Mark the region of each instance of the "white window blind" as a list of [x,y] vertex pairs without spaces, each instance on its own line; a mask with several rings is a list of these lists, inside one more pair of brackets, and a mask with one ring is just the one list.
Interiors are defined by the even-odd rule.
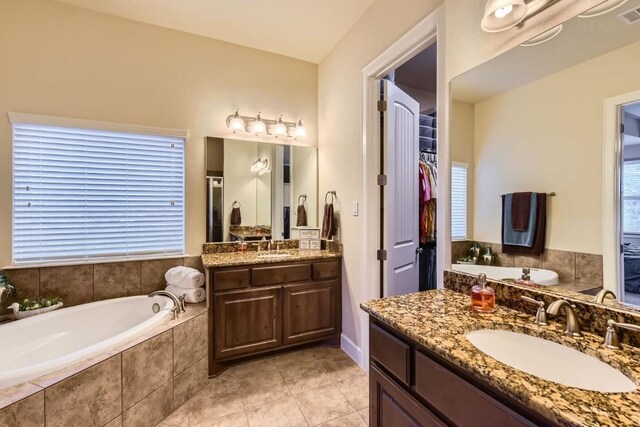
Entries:
[[455,241],[463,240],[467,240],[467,174],[468,164],[454,162],[452,166],[451,175],[451,239]]
[[626,160],[623,165],[623,226],[625,234],[640,234],[640,160]]
[[13,264],[65,262],[83,260],[184,255],[184,137],[85,129],[64,126],[13,122]]

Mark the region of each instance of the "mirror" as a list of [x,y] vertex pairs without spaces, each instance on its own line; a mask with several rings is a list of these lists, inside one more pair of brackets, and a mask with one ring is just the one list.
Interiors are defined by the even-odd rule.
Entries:
[[286,239],[297,238],[297,230],[301,227],[317,226],[317,148],[208,137],[206,141],[207,201],[207,242],[251,241],[265,239]]
[[[529,279],[565,296],[568,291],[577,298],[594,301],[594,295],[604,287],[614,292],[626,308],[640,305],[640,103],[640,57],[640,0],[631,0],[615,10],[598,16],[575,17],[563,24],[561,30],[550,31],[451,80],[452,111],[450,132],[452,167],[452,270],[476,274],[482,272],[497,280],[522,280],[523,268],[530,268]],[[616,129],[624,122],[624,138]],[[617,304],[614,300],[606,299],[605,304]],[[619,252],[620,244],[624,245],[624,255]]]

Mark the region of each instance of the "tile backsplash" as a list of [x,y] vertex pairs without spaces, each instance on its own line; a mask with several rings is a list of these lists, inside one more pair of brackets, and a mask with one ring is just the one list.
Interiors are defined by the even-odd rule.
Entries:
[[164,277],[165,272],[172,267],[184,265],[203,271],[201,256],[179,258],[92,264],[16,269],[3,270],[17,289],[17,298],[9,298],[3,302],[3,306],[0,310],[0,315],[8,312],[5,307],[17,299],[60,296],[66,306],[70,306],[107,299],[137,295],[144,295],[156,290],[163,289],[166,284]]
[[[603,255],[549,249],[545,249],[544,253],[539,256],[530,256],[506,254],[502,252],[502,247],[501,243],[478,242],[482,248],[491,247],[495,255],[494,265],[506,267],[518,267],[541,268],[556,271],[559,276],[559,282],[564,285],[581,284],[593,285],[593,287],[602,287],[603,279]],[[468,254],[472,241],[462,241],[460,242],[452,242],[452,264]]]

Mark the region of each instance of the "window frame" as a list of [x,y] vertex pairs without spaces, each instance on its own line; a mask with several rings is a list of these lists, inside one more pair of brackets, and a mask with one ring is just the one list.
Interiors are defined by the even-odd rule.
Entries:
[[[11,127],[12,136],[11,141],[11,264],[10,268],[28,268],[44,266],[57,266],[119,262],[137,261],[155,259],[176,259],[186,257],[186,238],[187,234],[186,225],[186,149],[189,138],[189,131],[185,129],[169,128],[80,119],[54,116],[15,112],[7,113]],[[184,206],[182,210],[182,243],[181,254],[172,253],[164,255],[159,253],[149,254],[86,257],[66,260],[45,260],[21,262],[16,262],[14,251],[15,225],[15,166],[14,162],[15,154],[15,146],[13,136],[14,125],[26,124],[65,127],[95,131],[120,132],[156,136],[176,137],[184,140],[182,164],[182,198]]]
[[[453,177],[453,168],[461,168],[466,170],[465,195],[465,237],[453,236],[453,226],[451,226],[451,231],[450,240],[453,242],[468,241],[469,239],[469,175],[469,163],[465,162],[451,161],[451,177]],[[451,204],[453,204],[453,185],[451,185]]]

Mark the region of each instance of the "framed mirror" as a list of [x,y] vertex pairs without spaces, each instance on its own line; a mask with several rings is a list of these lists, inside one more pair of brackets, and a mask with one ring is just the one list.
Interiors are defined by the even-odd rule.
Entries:
[[206,141],[206,151],[207,189],[206,194],[207,242],[218,242],[247,241],[297,238],[300,227],[316,227],[318,223],[317,198],[317,148],[208,137]]
[[451,83],[452,109],[451,123],[452,181],[452,270],[475,274],[484,272],[492,279],[530,281],[556,289],[568,291],[577,298],[595,301],[595,295],[605,288],[617,296],[615,301],[609,293],[603,302],[607,304],[621,304],[630,309],[640,309],[640,77],[640,0],[631,0],[606,13],[585,13],[453,79]]

